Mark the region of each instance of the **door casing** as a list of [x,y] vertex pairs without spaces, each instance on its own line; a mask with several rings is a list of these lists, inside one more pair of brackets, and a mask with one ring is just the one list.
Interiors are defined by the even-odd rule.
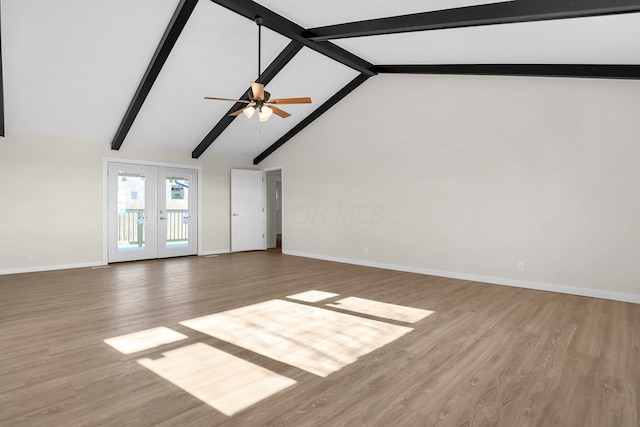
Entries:
[[119,163],[144,166],[150,166],[170,168],[189,169],[197,172],[198,185],[195,193],[197,201],[197,221],[198,225],[196,234],[197,238],[197,249],[196,251],[199,256],[202,252],[202,228],[200,222],[202,209],[200,201],[202,200],[202,186],[200,181],[202,176],[202,167],[192,165],[169,163],[145,161],[107,157],[103,157],[102,162],[102,177],[103,175],[102,195],[102,265],[109,265],[109,242],[108,237],[109,229],[108,192],[109,188],[108,173],[109,163]]
[[231,169],[231,184],[230,188],[231,196],[231,252],[266,250],[266,207],[265,198],[266,194],[265,183],[265,172],[257,170]]

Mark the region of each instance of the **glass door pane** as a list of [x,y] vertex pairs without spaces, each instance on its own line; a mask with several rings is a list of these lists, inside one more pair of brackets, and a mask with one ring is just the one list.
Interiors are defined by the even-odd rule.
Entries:
[[146,177],[142,175],[136,174],[129,172],[119,171],[117,180],[118,190],[117,196],[118,210],[118,241],[117,248],[118,252],[129,251],[137,251],[145,249],[145,219],[148,217],[145,209],[145,189]]
[[166,237],[165,248],[189,247],[189,241],[189,179],[184,177],[165,177],[166,227],[167,239]]
[[198,171],[194,169],[171,168],[156,166],[109,162],[107,179],[108,183],[107,205],[108,262],[116,262],[190,255],[197,255],[197,181]]
[[158,167],[158,174],[158,257],[184,256],[197,254],[197,170],[174,168]]
[[157,258],[156,184],[157,168],[152,166],[116,163],[108,163],[108,262],[115,262]]

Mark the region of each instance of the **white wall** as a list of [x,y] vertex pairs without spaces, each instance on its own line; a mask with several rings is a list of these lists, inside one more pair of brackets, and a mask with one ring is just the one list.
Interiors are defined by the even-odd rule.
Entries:
[[[637,188],[640,179],[640,82],[584,79],[435,76],[385,76],[372,78],[258,166],[283,165],[283,178],[285,253],[346,261],[462,278],[640,302],[640,199]],[[526,272],[517,272],[518,261],[526,262]]]
[[16,131],[9,129],[5,138],[0,138],[0,182],[3,188],[0,200],[0,273],[40,270],[72,266],[100,265],[103,258],[103,241],[102,192],[103,186],[102,157],[118,158],[198,166],[203,167],[200,182],[202,193],[201,208],[202,254],[228,251],[230,247],[230,172],[231,167],[254,168],[249,159],[221,158],[207,153],[198,160],[191,159],[190,153],[129,146],[125,143],[119,152],[110,150],[108,143]]

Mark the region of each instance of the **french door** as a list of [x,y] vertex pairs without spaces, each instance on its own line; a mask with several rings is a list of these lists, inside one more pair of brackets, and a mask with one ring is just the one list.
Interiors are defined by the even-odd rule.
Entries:
[[190,255],[197,254],[197,170],[122,163],[108,162],[108,262],[128,261]]

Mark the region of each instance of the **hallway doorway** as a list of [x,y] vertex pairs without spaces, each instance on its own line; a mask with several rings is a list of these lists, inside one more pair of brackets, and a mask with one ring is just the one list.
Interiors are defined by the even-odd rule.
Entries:
[[267,237],[267,250],[273,252],[282,252],[282,168],[266,171],[266,183]]

